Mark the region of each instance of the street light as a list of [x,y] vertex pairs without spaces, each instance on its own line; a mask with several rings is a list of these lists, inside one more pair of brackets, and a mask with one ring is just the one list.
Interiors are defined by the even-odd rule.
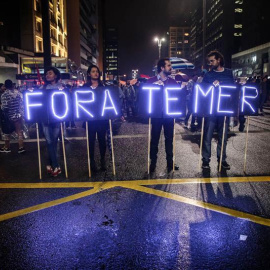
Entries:
[[162,42],[165,42],[165,38],[161,38],[161,39],[157,37],[155,37],[154,41],[158,43],[159,51],[159,60],[161,57],[161,50]]

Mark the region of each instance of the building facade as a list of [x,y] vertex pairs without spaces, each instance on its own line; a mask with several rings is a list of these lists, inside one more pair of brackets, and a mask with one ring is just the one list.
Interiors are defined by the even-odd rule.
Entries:
[[101,1],[95,0],[82,0],[74,1],[69,0],[71,1],[67,1],[67,22],[68,34],[70,37],[68,40],[68,51],[69,59],[75,63],[78,67],[85,71],[86,71],[91,64],[98,65],[101,70],[103,69],[102,52],[103,47],[102,40],[102,27],[100,19],[99,21],[100,16],[99,16],[102,9]]
[[105,78],[111,80],[118,78],[119,74],[119,65],[118,44],[118,29],[113,27],[109,27],[106,29],[105,36],[104,57],[104,66]]
[[189,41],[190,35],[190,27],[170,27],[169,30],[169,57],[178,57],[183,58],[190,59],[190,39]]

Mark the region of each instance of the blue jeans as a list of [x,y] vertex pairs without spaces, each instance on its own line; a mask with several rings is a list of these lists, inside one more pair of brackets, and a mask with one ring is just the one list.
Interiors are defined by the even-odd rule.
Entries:
[[43,131],[46,141],[48,153],[48,164],[49,164],[54,168],[59,167],[59,165],[57,159],[57,146],[58,138],[60,133],[60,129],[59,124],[44,124],[43,122],[42,127],[43,125]]
[[[202,160],[205,162],[209,163],[211,159],[211,143],[215,127],[217,127],[218,138],[217,151],[217,157],[218,161],[220,159],[222,140],[224,121],[224,117],[220,116],[215,116],[217,117],[206,117],[205,119],[205,123],[203,139],[202,156]],[[223,161],[227,160],[226,159],[226,153],[227,137],[229,122],[230,118],[228,117],[227,117],[225,126],[224,141],[222,160]]]

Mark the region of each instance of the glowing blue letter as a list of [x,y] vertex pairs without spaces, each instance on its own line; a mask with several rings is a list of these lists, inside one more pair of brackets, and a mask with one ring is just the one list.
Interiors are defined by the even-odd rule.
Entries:
[[214,86],[210,86],[206,93],[203,90],[200,86],[201,85],[196,84],[195,87],[195,108],[194,112],[197,113],[198,111],[198,96],[199,90],[203,95],[205,98],[211,91],[211,99],[210,110],[210,114],[212,114],[213,110],[214,91],[212,90],[214,90]]
[[30,109],[28,108],[32,107],[36,107],[43,106],[43,104],[41,103],[36,103],[30,104],[29,101],[29,96],[40,96],[44,94],[41,92],[30,92],[32,93],[27,93],[25,94],[26,104],[27,119],[30,120],[31,118],[30,113]]
[[152,112],[152,90],[156,90],[156,91],[160,90],[160,87],[149,86],[145,86],[141,88],[143,89],[141,90],[149,90],[149,105],[148,109],[149,107],[148,111],[150,115]]
[[227,95],[221,94],[222,88],[225,88],[236,89],[236,86],[219,86],[219,92],[218,103],[217,112],[220,113],[226,113],[230,114],[228,113],[232,114],[235,112],[231,111],[224,111],[220,110],[220,103],[221,97],[231,97],[231,95]]
[[[254,109],[249,102],[246,101],[246,98],[254,99],[257,98],[258,94],[258,91],[256,87],[252,87],[244,86],[242,88],[243,93],[242,96],[242,101],[241,112],[245,111],[244,110],[244,105],[245,103],[250,107],[253,112],[254,114],[255,112],[255,110]],[[255,96],[246,96],[245,93],[246,89],[254,89],[256,94]]]
[[[89,103],[94,102],[95,98],[94,93],[93,91],[75,91],[75,99],[76,105],[75,103],[76,109],[76,116],[77,118],[81,117],[79,115],[79,107],[83,110],[90,116],[93,118],[94,117],[92,113],[91,115],[91,111],[90,113],[86,108],[81,105],[81,104],[85,104]],[[79,100],[78,95],[79,94],[90,94],[91,92],[92,98],[92,99],[88,100],[90,99],[84,100]]]
[[[66,93],[61,91],[62,92],[54,92],[51,97],[51,102],[52,110],[53,114],[56,118],[61,119],[65,118],[67,114],[69,109],[68,102],[68,97]],[[54,96],[56,96],[57,95],[64,95],[65,99],[65,109],[66,107],[65,113],[61,116],[57,115],[55,111]]]
[[[104,111],[106,110],[113,109],[116,115],[118,115],[117,111],[116,110],[115,106],[111,97],[109,90],[105,90],[105,95],[103,107],[102,112],[102,116],[104,116]],[[108,107],[106,106],[107,100],[108,97],[112,106]]]
[[173,88],[167,87],[169,88],[165,88],[166,100],[166,114],[169,115],[182,115],[182,112],[169,112],[169,101],[176,101],[179,99],[177,98],[169,98],[168,93],[169,90],[174,91],[181,91],[181,87],[177,87]]

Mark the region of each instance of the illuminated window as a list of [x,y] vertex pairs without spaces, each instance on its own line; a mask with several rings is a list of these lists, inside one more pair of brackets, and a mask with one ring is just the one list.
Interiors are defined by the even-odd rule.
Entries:
[[243,11],[243,9],[241,8],[236,8],[235,11],[237,13],[242,13]]
[[234,24],[234,28],[242,28],[242,24]]
[[184,43],[188,43],[188,40],[184,40]]
[[234,36],[242,36],[242,33],[241,32],[237,33],[235,31]]
[[235,0],[235,4],[243,4],[243,0]]

